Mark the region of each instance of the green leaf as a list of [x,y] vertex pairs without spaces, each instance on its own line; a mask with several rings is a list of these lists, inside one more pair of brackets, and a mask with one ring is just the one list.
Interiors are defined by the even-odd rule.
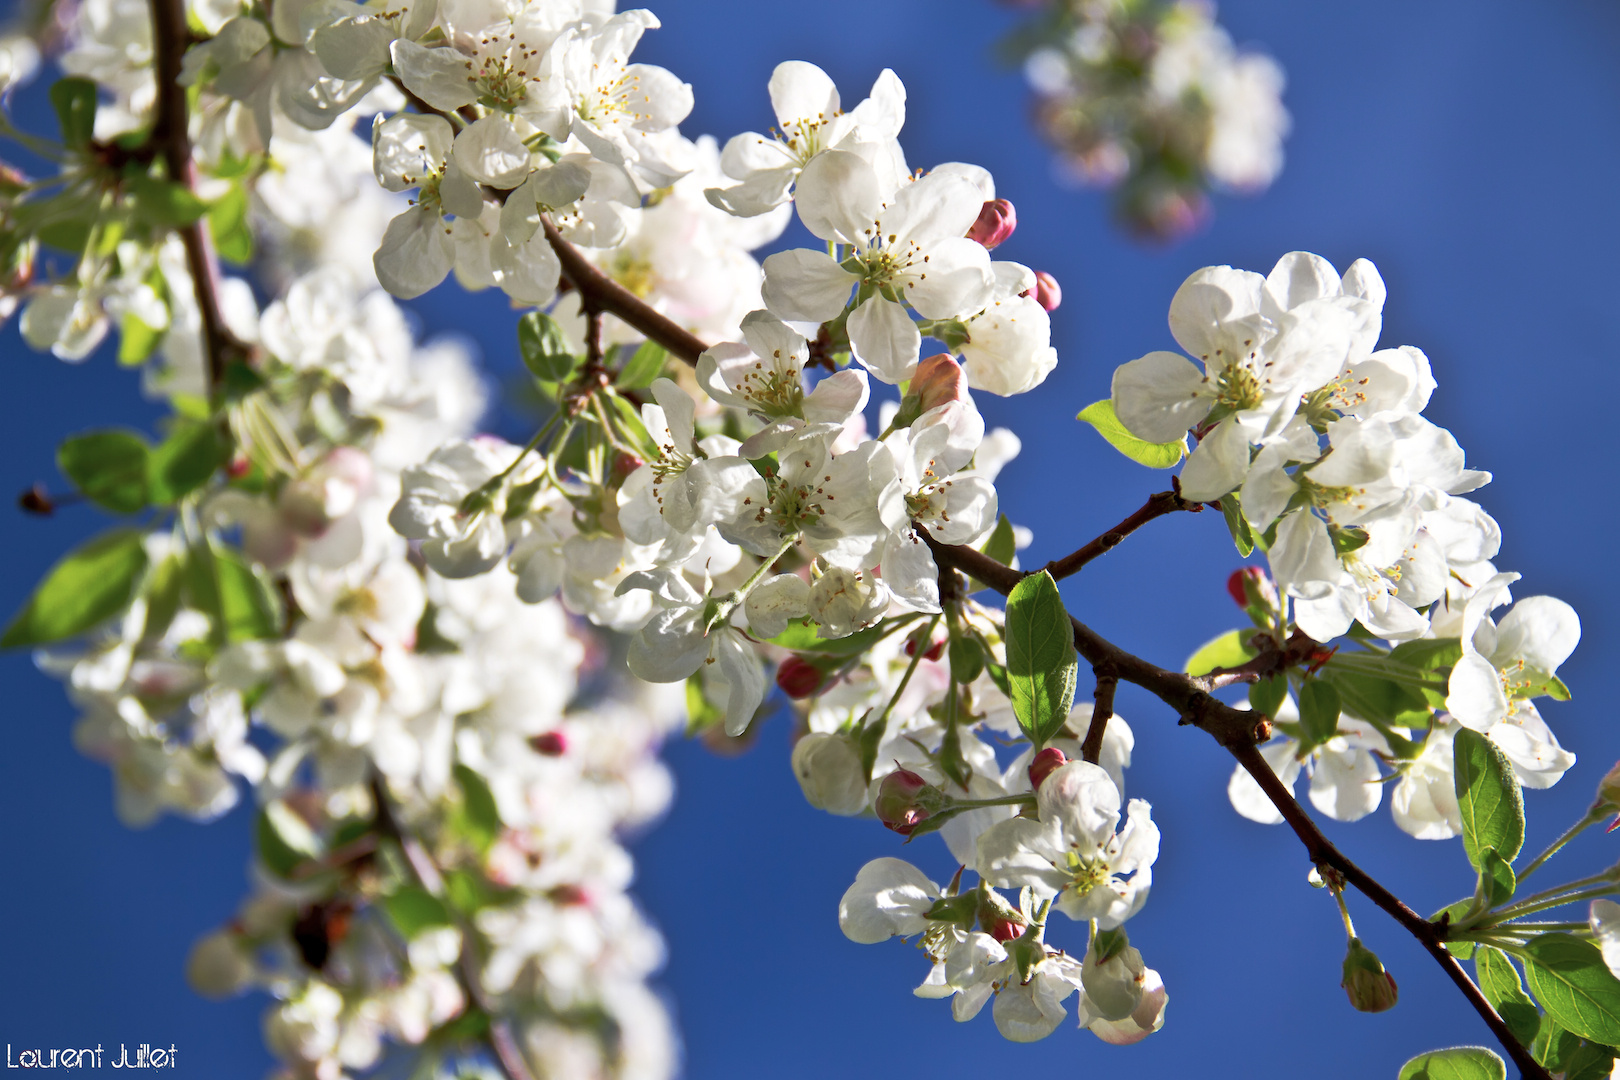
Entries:
[[1419,691],[1399,683],[1346,670],[1330,661],[1318,673],[1318,680],[1332,684],[1339,693],[1344,710],[1373,723],[1396,724],[1422,728],[1428,725],[1431,712],[1429,704]]
[[120,338],[117,362],[123,366],[136,367],[146,362],[164,338],[166,331],[154,329],[133,313],[127,313],[119,323]]
[[80,634],[126,609],[148,561],[144,545],[145,533],[134,529],[117,529],[101,535],[71,551],[50,570],[0,638],[0,649],[54,643]]
[[222,619],[225,639],[232,642],[278,637],[282,629],[282,614],[279,603],[269,584],[259,576],[237,552],[228,548],[214,551],[219,603],[218,613]]
[[149,451],[146,441],[134,432],[111,429],[71,437],[63,442],[57,453],[58,468],[90,500],[105,508],[121,514],[135,513],[147,506],[149,495],[147,468]]
[[865,653],[888,633],[888,628],[881,624],[841,638],[830,639],[817,636],[818,624],[808,620],[796,620],[789,623],[783,633],[766,640],[766,643],[801,653],[838,657],[851,657]]
[[1522,794],[1511,767],[1501,750],[1483,735],[1463,727],[1458,731],[1454,744],[1454,785],[1462,820],[1465,852],[1476,869],[1482,867],[1481,852],[1493,847],[1499,856],[1511,864],[1521,848],[1524,835],[1524,816]]
[[1252,709],[1256,712],[1275,719],[1277,713],[1287,696],[1288,684],[1286,677],[1273,675],[1261,679],[1249,688],[1248,697]]
[[192,224],[202,218],[208,209],[207,205],[185,185],[168,180],[157,179],[147,176],[135,176],[126,179],[125,185],[143,216],[159,224],[173,228],[181,228]]
[[97,85],[89,79],[71,77],[59,80],[50,88],[49,95],[58,119],[63,144],[72,149],[82,149],[90,143],[94,134],[94,125],[97,106]]
[[1506,1063],[1491,1050],[1481,1047],[1456,1047],[1422,1054],[1406,1062],[1399,1073],[1398,1080],[1506,1080]]
[[1438,671],[1450,669],[1460,659],[1462,652],[1460,638],[1434,638],[1430,639],[1417,639],[1399,644],[1385,657],[1389,661],[1425,671]]
[[214,201],[208,210],[210,233],[219,256],[225,261],[239,265],[252,261],[255,247],[253,234],[248,219],[248,197],[245,189],[239,182],[232,185],[225,195]]
[[697,672],[686,680],[685,689],[688,718],[685,732],[688,737],[693,737],[722,723],[725,717],[725,711],[708,698],[704,685],[701,672]]
[[518,322],[518,345],[524,363],[530,372],[543,381],[564,382],[570,377],[579,361],[570,353],[566,337],[555,319],[543,312],[528,312]]
[[408,885],[400,888],[382,900],[390,919],[406,940],[413,940],[426,930],[453,925],[449,911],[441,900],[420,887]]
[[1015,535],[1010,520],[1003,513],[999,518],[996,526],[980,550],[984,554],[1005,566],[1010,566],[1016,554]]
[[1542,1015],[1535,1042],[1531,1049],[1536,1060],[1553,1072],[1563,1072],[1566,1062],[1580,1046],[1579,1037],[1559,1026],[1551,1015]]
[[1564,1080],[1607,1080],[1611,1075],[1615,1059],[1614,1051],[1608,1047],[1589,1042],[1585,1042],[1569,1055],[1564,1072]]
[[501,821],[496,803],[486,780],[478,773],[466,765],[458,763],[453,770],[462,796],[459,817],[461,825],[474,845],[482,852],[486,852],[501,832]]
[[214,424],[186,420],[177,422],[170,434],[151,454],[149,469],[151,500],[169,506],[203,485],[230,459],[230,447]]
[[647,387],[663,373],[668,357],[667,349],[651,341],[645,341],[634,353],[620,371],[615,381],[617,386],[624,389],[635,389]]
[[255,831],[257,849],[260,860],[269,871],[279,877],[288,878],[305,861],[319,857],[323,851],[319,839],[306,821],[279,799],[265,805],[258,815]]
[[646,461],[658,460],[659,455],[658,448],[647,431],[636,408],[627,400],[615,393],[603,393],[599,399],[605,401],[612,413],[617,413],[622,434],[629,440],[632,448]]
[[1482,991],[1520,1043],[1528,1047],[1533,1043],[1540,1029],[1541,1021],[1539,1010],[1522,989],[1518,973],[1508,956],[1500,950],[1490,946],[1479,945],[1474,956],[1478,981]]
[[1063,728],[1072,705],[1078,669],[1072,627],[1056,584],[1050,574],[1044,571],[1024,577],[1008,596],[1005,620],[1008,677],[1012,704],[1021,728],[1037,749]]
[[1218,668],[1235,668],[1258,655],[1247,641],[1254,634],[1251,630],[1232,630],[1205,643],[1188,658],[1184,667],[1187,674],[1195,676],[1205,675]]
[[1220,502],[1225,521],[1239,554],[1246,559],[1255,548],[1255,539],[1248,523],[1242,514],[1239,496],[1235,491],[1221,497]]
[[984,670],[985,662],[985,652],[978,638],[970,634],[960,634],[949,639],[948,656],[952,677],[955,682],[965,684],[973,682]]
[[1487,847],[1481,853],[1481,859],[1479,889],[1491,908],[1497,907],[1511,900],[1516,890],[1516,877],[1510,864],[1493,849]]
[[1111,400],[1105,399],[1087,406],[1076,418],[1092,425],[1107,441],[1128,458],[1151,468],[1166,469],[1176,466],[1186,454],[1186,438],[1164,443],[1151,443],[1132,434],[1118,419]]
[[147,605],[146,618],[142,633],[143,639],[156,640],[166,633],[179,609],[184,575],[184,561],[178,554],[171,554],[151,570],[143,587],[143,592]]
[[1339,693],[1331,684],[1318,679],[1309,679],[1303,686],[1300,693],[1300,705],[1301,727],[1306,741],[1313,746],[1327,742],[1337,734],[1342,705]]
[[1620,982],[1608,969],[1599,950],[1591,943],[1567,934],[1556,933],[1543,935],[1528,942],[1525,971],[1531,992],[1560,1027],[1584,1038],[1610,1046],[1620,1045]]
[[[1456,902],[1430,916],[1429,922],[1437,922],[1444,915],[1450,915],[1449,923],[1453,926],[1473,909],[1475,900],[1471,897]],[[1448,940],[1443,943],[1445,948],[1453,955],[1461,959],[1469,959],[1475,953],[1475,943],[1464,940]]]

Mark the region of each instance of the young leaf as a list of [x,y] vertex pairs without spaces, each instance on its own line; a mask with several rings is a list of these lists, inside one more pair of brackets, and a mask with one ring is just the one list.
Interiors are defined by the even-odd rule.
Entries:
[[663,372],[668,357],[667,350],[652,341],[647,341],[640,346],[621,369],[615,381],[620,388],[635,389],[650,386]]
[[1088,406],[1078,414],[1077,419],[1092,425],[1107,441],[1128,458],[1151,468],[1162,469],[1172,468],[1180,462],[1187,452],[1185,438],[1165,443],[1151,443],[1132,434],[1118,419],[1111,400],[1105,399]]
[[60,641],[79,634],[126,609],[147,563],[143,531],[119,528],[104,534],[71,551],[51,569],[0,638],[0,648],[40,645]]
[[991,534],[980,550],[984,554],[1004,565],[1010,566],[1016,554],[1016,542],[1013,527],[1006,515],[1002,514]]
[[1613,1049],[1590,1042],[1584,1042],[1570,1054],[1564,1073],[1564,1080],[1607,1080],[1611,1076],[1615,1058]]
[[122,366],[136,367],[146,362],[151,356],[165,336],[165,331],[153,328],[133,313],[128,313],[120,320],[119,327],[120,340],[117,361]]
[[1422,1054],[1406,1062],[1401,1069],[1398,1080],[1506,1080],[1506,1063],[1491,1050],[1481,1047],[1456,1047]]
[[1524,992],[1517,972],[1508,956],[1500,950],[1490,946],[1481,945],[1476,948],[1474,959],[1478,981],[1482,991],[1521,1044],[1529,1047],[1537,1036],[1541,1025],[1540,1013],[1534,1003]]
[[449,911],[441,900],[417,886],[405,885],[383,898],[383,904],[390,918],[405,939],[412,940],[428,929],[452,925]]
[[239,183],[234,183],[224,195],[213,202],[208,211],[210,231],[216,250],[223,260],[241,266],[251,261],[254,251],[253,233],[248,220],[248,200],[246,189]]
[[1261,679],[1249,688],[1249,701],[1252,709],[1274,719],[1287,696],[1288,684],[1286,677],[1273,675]]
[[1332,685],[1319,679],[1309,679],[1301,688],[1300,699],[1301,727],[1306,740],[1312,745],[1319,745],[1332,739],[1337,733],[1342,706],[1340,695]]
[[1540,936],[1527,943],[1526,978],[1532,993],[1559,1026],[1581,1037],[1610,1046],[1620,1045],[1620,983],[1605,965],[1601,952],[1591,943],[1568,934],[1555,933]]
[[1481,867],[1481,852],[1493,847],[1499,856],[1511,864],[1521,848],[1524,835],[1524,816],[1522,794],[1511,767],[1502,752],[1486,737],[1469,729],[1459,729],[1454,744],[1454,785],[1462,820],[1465,852],[1476,869]]
[[837,657],[851,657],[867,652],[877,641],[884,637],[887,631],[885,627],[877,626],[840,638],[832,639],[819,637],[817,624],[802,620],[794,620],[781,635],[766,640],[770,644],[797,652]]
[[1256,652],[1248,643],[1247,639],[1253,635],[1252,630],[1232,630],[1213,639],[1196,650],[1186,662],[1184,670],[1190,675],[1197,676],[1205,675],[1218,668],[1231,668],[1239,666],[1256,656]]
[[1385,658],[1390,661],[1426,671],[1439,671],[1451,668],[1462,655],[1460,638],[1433,638],[1429,639],[1417,639],[1399,644]]
[[282,628],[282,616],[279,602],[268,584],[260,578],[239,554],[229,549],[215,550],[214,566],[217,577],[219,604],[218,612],[223,622],[225,639],[229,641],[257,640],[279,636]]
[[474,845],[482,852],[487,851],[500,833],[501,823],[496,803],[486,780],[478,773],[466,765],[458,763],[454,768],[454,774],[461,791],[462,801],[459,817],[461,825]]
[[229,461],[230,447],[213,424],[193,421],[183,421],[176,424],[168,436],[151,454],[149,464],[150,495],[153,502],[161,504],[173,504],[208,481],[216,470]]
[[709,699],[704,686],[701,672],[692,675],[686,680],[685,693],[688,717],[685,733],[688,737],[693,737],[721,724],[725,717],[725,711]]
[[1536,1060],[1554,1073],[1563,1072],[1567,1061],[1581,1045],[1579,1037],[1559,1026],[1551,1015],[1542,1015],[1535,1042],[1531,1049]]
[[181,228],[192,224],[204,216],[208,209],[207,205],[185,185],[171,181],[144,176],[126,178],[125,185],[137,204],[142,215],[159,224],[173,228]]
[[146,441],[133,432],[111,429],[71,437],[63,442],[57,453],[58,466],[64,475],[90,500],[116,513],[131,514],[143,509],[148,503],[147,463],[149,451]]
[[543,381],[554,382],[567,381],[579,361],[570,353],[566,337],[557,323],[551,316],[541,312],[529,312],[520,319],[518,326],[518,343],[523,362],[530,372]]
[[269,803],[260,811],[255,828],[257,850],[260,860],[271,873],[283,878],[289,877],[298,866],[307,860],[319,857],[322,851],[320,840],[305,820],[278,799]]
[[78,149],[87,146],[93,137],[95,116],[97,108],[97,87],[95,82],[84,78],[72,77],[59,80],[50,88],[49,95],[58,119],[63,143],[67,148]]
[[1516,889],[1516,877],[1510,864],[1492,848],[1486,848],[1481,853],[1480,880],[1479,885],[1490,906],[1494,908],[1503,904],[1512,898]]
[[1009,595],[1006,610],[1007,671],[1013,707],[1021,728],[1037,749],[1064,727],[1072,704],[1078,670],[1072,628],[1054,579],[1045,571],[1023,578]]
[[1255,540],[1251,529],[1242,513],[1239,497],[1235,491],[1222,496],[1220,502],[1225,521],[1240,556],[1247,558],[1254,550]]

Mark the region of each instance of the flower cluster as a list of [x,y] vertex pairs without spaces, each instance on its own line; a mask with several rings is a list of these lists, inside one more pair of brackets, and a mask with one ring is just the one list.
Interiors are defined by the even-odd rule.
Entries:
[[1237,51],[1226,31],[1213,22],[1213,6],[1193,0],[1045,0],[1034,5],[1039,11],[1009,42],[1024,59],[1027,78],[1036,95],[1034,122],[1058,152],[1060,168],[1080,182],[1116,189],[1117,214],[1132,230],[1168,240],[1194,230],[1208,217],[1208,191],[1257,192],[1269,186],[1282,167],[1282,144],[1290,119],[1280,100],[1284,79],[1278,64],[1263,54]]

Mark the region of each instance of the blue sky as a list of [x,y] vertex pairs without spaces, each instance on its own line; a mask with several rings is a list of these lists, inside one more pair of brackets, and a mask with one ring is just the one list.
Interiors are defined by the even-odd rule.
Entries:
[[[910,91],[905,146],[913,166],[963,159],[991,167],[1022,228],[998,254],[1054,273],[1066,298],[1053,323],[1061,364],[1037,394],[981,405],[1024,439],[1024,456],[1000,480],[1004,511],[1036,533],[1030,561],[1043,561],[1108,528],[1166,482],[1110,452],[1073,414],[1103,396],[1116,364],[1172,343],[1164,321],[1171,294],[1189,271],[1218,262],[1264,271],[1286,250],[1313,249],[1342,267],[1361,255],[1375,260],[1389,286],[1383,343],[1424,348],[1441,385],[1429,410],[1497,480],[1477,497],[1504,526],[1503,568],[1523,572],[1518,595],[1558,594],[1581,611],[1586,636],[1564,674],[1576,697],[1545,715],[1580,762],[1558,789],[1527,795],[1533,849],[1578,815],[1620,748],[1601,678],[1617,638],[1609,427],[1617,386],[1615,177],[1620,165],[1620,12],[1601,0],[1325,4],[1227,0],[1220,15],[1239,41],[1262,44],[1285,66],[1295,128],[1280,181],[1258,199],[1217,199],[1212,227],[1177,247],[1140,248],[1110,227],[1103,196],[1060,188],[1028,123],[1021,77],[993,67],[987,52],[1011,16],[985,0],[826,0],[813,6],[691,0],[655,8],[666,23],[637,53],[693,82],[698,106],[682,130],[722,137],[771,123],[764,82],[780,59],[816,61],[857,101],[883,66],[894,67]],[[1225,802],[1229,758],[1144,695],[1121,691],[1120,707],[1138,736],[1128,793],[1150,800],[1165,837],[1151,900],[1130,926],[1132,941],[1163,974],[1172,996],[1165,1030],[1135,1048],[1111,1048],[1068,1026],[1033,1047],[1002,1042],[987,1016],[956,1026],[945,1005],[910,997],[927,964],[904,945],[856,947],[836,929],[836,900],[866,859],[895,853],[948,876],[943,848],[806,808],[787,768],[788,724],[777,719],[747,755],[723,760],[692,744],[670,747],[679,791],[674,812],[637,842],[640,898],[668,937],[671,964],[663,979],[684,1030],[689,1077],[874,1077],[934,1071],[1139,1069],[1143,1075],[1390,1077],[1408,1056],[1439,1045],[1489,1042],[1489,1035],[1423,953],[1367,903],[1351,898],[1362,934],[1400,981],[1401,1005],[1377,1017],[1353,1013],[1338,986],[1343,940],[1329,897],[1306,886],[1307,861],[1291,835],[1238,819]],[[191,939],[229,916],[247,886],[248,817],[240,811],[207,828],[171,820],[134,834],[114,822],[107,772],[70,748],[71,711],[59,687],[19,655],[0,656],[7,743],[0,760],[1,865],[0,1041],[22,1046],[151,1041],[179,1045],[179,1069],[200,1077],[258,1075],[270,1065],[257,1029],[264,998],[209,1005],[185,989],[180,967]],[[1238,561],[1217,515],[1162,520],[1064,586],[1072,610],[1118,642],[1170,666],[1239,618],[1222,585]],[[53,446],[64,434],[104,424],[152,422],[132,375],[103,357],[77,368],[26,351],[9,327],[1,340],[13,389],[1,439],[7,491],[54,479]],[[1417,909],[1430,911],[1472,889],[1460,844],[1414,842],[1391,825],[1387,810],[1327,833]],[[79,509],[48,520],[9,518],[0,607],[14,608],[57,553],[102,524]],[[512,315],[498,296],[466,300],[448,286],[416,304],[425,329],[473,336],[496,371],[512,370]],[[1569,877],[1612,861],[1617,838],[1589,838],[1567,856]]]

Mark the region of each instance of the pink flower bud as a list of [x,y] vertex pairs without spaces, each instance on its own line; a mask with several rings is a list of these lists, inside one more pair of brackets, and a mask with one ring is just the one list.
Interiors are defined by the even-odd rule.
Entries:
[[1398,990],[1394,979],[1384,968],[1379,958],[1356,938],[1351,938],[1343,967],[1343,986],[1353,1007],[1362,1012],[1382,1012],[1394,1007],[1397,1002]]
[[579,885],[566,883],[553,886],[547,893],[548,899],[558,906],[576,906],[587,905],[590,901],[590,897],[586,890]]
[[1043,271],[1036,271],[1036,285],[1033,290],[1026,290],[1021,296],[1033,296],[1044,309],[1049,312],[1056,310],[1060,306],[1062,297],[1061,289],[1053,276]]
[[556,757],[563,755],[567,751],[568,741],[565,735],[559,731],[552,731],[535,735],[528,740],[530,747],[543,756]]
[[929,812],[920,804],[921,796],[933,789],[920,775],[905,769],[899,769],[884,777],[873,805],[874,813],[885,826],[902,835],[909,835],[918,824],[929,816]]
[[1226,589],[1237,605],[1246,608],[1257,603],[1269,607],[1274,607],[1278,601],[1278,595],[1275,587],[1265,570],[1259,567],[1243,567],[1233,572],[1226,581]]
[[1046,778],[1057,769],[1067,763],[1067,758],[1063,751],[1056,747],[1046,747],[1036,754],[1027,769],[1033,789],[1038,790]]
[[941,353],[921,361],[910,384],[908,398],[916,398],[917,415],[922,415],[935,408],[953,401],[968,400],[968,389],[960,366],[950,354]]
[[628,452],[621,451],[614,456],[612,468],[612,475],[615,480],[621,482],[645,463],[640,458]]
[[825,678],[824,672],[796,655],[792,655],[783,660],[777,671],[776,682],[779,688],[790,698],[797,700],[808,698],[821,688]]
[[[930,641],[923,655],[925,660],[936,661],[940,659],[948,643],[948,635],[941,634]],[[915,656],[921,642],[922,635],[920,631],[908,638],[905,645],[905,652],[907,656]]]
[[252,470],[252,461],[245,455],[237,455],[226,466],[226,475],[232,479],[239,479],[247,475]]
[[1011,237],[1017,226],[1016,212],[1012,203],[1005,199],[996,199],[984,203],[976,220],[967,233],[967,238],[978,242],[987,249],[993,249]]

